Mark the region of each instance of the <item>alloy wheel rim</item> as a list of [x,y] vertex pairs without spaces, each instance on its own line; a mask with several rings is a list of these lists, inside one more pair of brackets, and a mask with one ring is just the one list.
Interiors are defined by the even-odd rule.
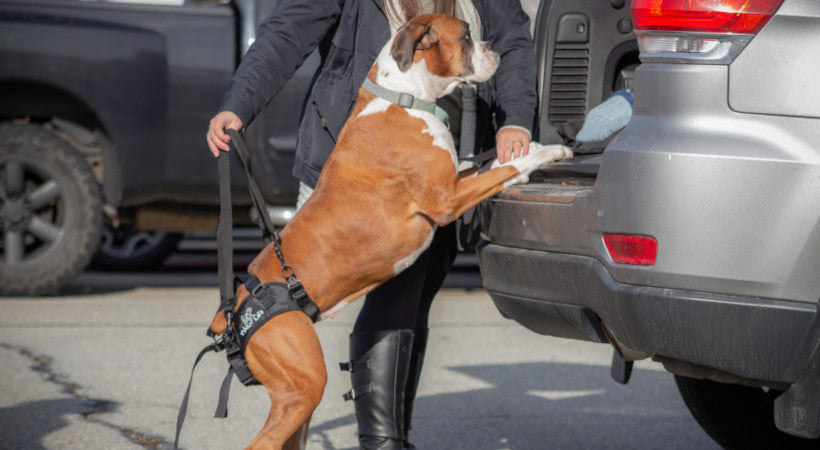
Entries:
[[65,208],[62,188],[53,176],[35,164],[21,159],[12,158],[0,161],[0,235],[0,263],[11,266],[29,263],[45,256],[60,242],[65,233]]

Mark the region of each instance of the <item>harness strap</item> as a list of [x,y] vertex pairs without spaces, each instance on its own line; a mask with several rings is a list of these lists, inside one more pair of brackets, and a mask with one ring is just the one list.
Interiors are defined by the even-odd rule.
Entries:
[[461,86],[461,103],[462,111],[458,153],[460,161],[466,160],[474,158],[476,147],[475,143],[476,139],[476,121],[477,99],[477,90],[475,85],[466,83]]
[[222,382],[220,389],[217,407],[215,412],[214,417],[219,418],[225,418],[228,414],[228,408],[227,406],[232,378],[235,373],[232,364],[228,369],[227,373]]
[[[220,301],[219,310],[226,313],[232,311],[237,303],[234,295],[235,291],[232,287],[233,269],[232,200],[230,182],[222,182],[222,180],[230,180],[230,162],[228,157],[219,157],[218,162],[218,172],[220,200],[220,209],[217,233],[218,274],[220,294]],[[206,335],[214,338],[214,333],[208,328]]]
[[243,284],[248,292],[252,295],[256,295],[258,291],[257,291],[262,285],[261,281],[256,277],[250,274],[245,276],[236,276],[234,285],[238,288],[238,284]]
[[494,148],[475,154],[476,148],[476,139],[477,117],[478,104],[477,97],[477,87],[473,84],[466,83],[461,86],[461,103],[462,110],[458,157],[460,161],[469,161],[478,164],[494,159],[497,155],[497,149]]
[[[248,188],[253,202],[261,222],[260,227],[262,229],[265,242],[273,244],[275,252],[282,266],[281,273],[287,284],[290,292],[300,305],[310,309],[309,315],[315,323],[315,317],[318,313],[318,309],[309,298],[293,268],[286,263],[281,248],[281,239],[276,231],[264,206],[264,200],[259,187],[252,173],[249,152],[240,134],[235,129],[227,129],[227,133],[231,138],[231,145],[235,150],[242,163],[248,183]],[[230,179],[230,172],[226,167],[224,176],[226,181]],[[220,181],[224,175],[220,171]],[[221,276],[219,281],[223,281]],[[223,184],[231,184],[227,182]]]
[[[311,300],[291,266],[286,264],[281,249],[281,239],[273,226],[265,208],[261,191],[251,173],[247,148],[237,130],[230,129],[226,131],[231,137],[231,142],[240,158],[247,177],[249,191],[258,215],[265,242],[273,245],[282,266],[282,276],[286,279],[287,301],[288,305],[284,308],[274,300],[268,306],[273,307],[273,311],[269,314],[252,331],[245,330],[245,339],[237,332],[235,320],[233,316],[237,301],[234,295],[238,286],[233,275],[232,199],[230,185],[230,162],[228,156],[221,154],[218,158],[218,169],[220,200],[220,211],[217,235],[218,257],[218,272],[220,295],[219,311],[223,312],[227,321],[226,328],[219,339],[204,348],[196,357],[178,415],[174,445],[177,450],[182,426],[186,416],[194,370],[205,353],[225,350],[229,365],[228,372],[221,385],[215,417],[223,418],[227,416],[227,404],[232,378],[235,374],[244,385],[258,384],[249,369],[244,354],[245,345],[255,330],[265,322],[279,313],[289,310],[302,310],[315,323],[320,311],[316,304]],[[282,287],[282,283],[268,283],[263,285],[255,276],[240,280],[252,294],[248,299],[257,299],[255,295],[259,290],[275,284]],[[213,331],[209,328],[206,334],[215,338]]]
[[[263,237],[266,243],[276,242],[277,254],[281,240],[273,225],[265,206],[264,198],[256,180],[252,174],[249,152],[239,132],[233,129],[225,130],[231,138],[230,144],[235,150],[241,161],[246,175],[249,192],[254,205],[257,211],[259,219],[262,222],[259,225],[263,232]],[[280,260],[284,259],[280,257]]]
[[471,161],[477,164],[483,163],[484,162],[489,161],[497,157],[497,148],[493,148],[473,156],[465,158],[463,159],[466,160]]
[[405,108],[410,109],[414,109],[424,111],[435,115],[442,123],[447,124],[449,120],[449,117],[445,110],[438,106],[433,102],[419,99],[408,93],[397,92],[374,83],[370,79],[366,78],[362,86],[367,91],[376,96]]
[[180,408],[177,419],[176,430],[174,444],[174,449],[177,449],[182,426],[187,413],[188,403],[192,382],[194,371],[197,365],[205,354],[212,351],[217,352],[222,350],[222,341],[217,341],[203,348],[197,356],[194,363],[189,380]]
[[289,286],[289,290],[292,297],[304,313],[309,316],[314,323],[317,321],[320,313],[319,307],[309,297],[299,281],[298,286]]
[[[302,311],[315,323],[318,319],[320,311],[318,307],[307,294],[299,281],[297,285],[287,285],[287,289],[290,297],[294,302],[298,309]],[[262,300],[269,300],[263,297],[263,292],[270,287],[283,285],[280,283],[274,282],[262,284],[260,280],[251,274],[236,277],[236,280],[245,286],[248,291],[252,296]],[[266,304],[265,307],[270,308],[272,304]]]
[[[244,346],[240,338],[235,334],[228,338],[225,346],[226,350],[226,357],[229,363],[229,370],[236,374],[238,379],[246,386],[259,384],[250,371],[248,367],[247,362],[244,356]],[[226,417],[227,413],[223,416],[218,415],[215,417]],[[220,393],[220,403],[222,400],[222,396]],[[224,401],[227,402],[227,394]]]

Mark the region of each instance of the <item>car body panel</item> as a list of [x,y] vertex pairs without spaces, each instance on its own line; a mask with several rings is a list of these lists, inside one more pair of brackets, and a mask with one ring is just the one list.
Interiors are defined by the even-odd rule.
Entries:
[[[768,79],[770,66],[758,63],[753,66],[743,50],[731,65],[697,64],[696,60],[644,63],[634,71],[635,98],[631,122],[610,142],[602,155],[564,161],[533,175],[530,183],[511,187],[481,204],[482,235],[488,243],[479,248],[479,260],[485,287],[502,313],[538,333],[612,343],[625,359],[657,358],[673,373],[782,388],[798,379],[809,358],[820,297],[820,226],[820,126],[806,98],[793,93],[779,97],[747,82],[755,76]],[[657,260],[651,265],[615,264],[602,241],[604,232],[651,236],[658,241]],[[748,44],[749,53],[765,60],[777,48],[762,41],[781,38],[781,12],[788,23],[798,16],[816,26],[817,6],[801,0],[788,1],[756,38],[735,41]],[[805,92],[812,93],[820,81],[814,71],[800,74]],[[743,93],[760,97],[746,103],[730,104],[731,94]],[[815,43],[793,45],[797,49],[814,48]],[[743,83],[738,74],[750,71]]]
[[[809,79],[804,75],[820,73],[820,19],[820,3],[812,0],[791,0],[783,4],[776,15],[768,22],[758,36],[747,45],[730,67],[729,103],[734,110],[741,112],[790,116],[820,117],[820,102],[805,100],[820,98],[820,81],[816,76]],[[767,35],[777,36],[777,39],[767,39]]]

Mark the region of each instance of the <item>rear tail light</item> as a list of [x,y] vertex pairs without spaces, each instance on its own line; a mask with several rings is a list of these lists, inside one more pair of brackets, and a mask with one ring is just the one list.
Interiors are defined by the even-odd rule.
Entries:
[[611,258],[617,263],[636,265],[652,265],[656,262],[658,245],[656,239],[650,236],[636,235],[616,234],[604,233],[603,240]]
[[634,27],[638,30],[655,30],[695,32],[756,34],[778,9],[783,0],[633,0],[631,7]]
[[641,55],[641,59],[645,62],[660,60],[664,62],[682,62],[716,64],[728,64],[763,27],[776,12],[784,0],[633,0],[631,6],[632,17]]

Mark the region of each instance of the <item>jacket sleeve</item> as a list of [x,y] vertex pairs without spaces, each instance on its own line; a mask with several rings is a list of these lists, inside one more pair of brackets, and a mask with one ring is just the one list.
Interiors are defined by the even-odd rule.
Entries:
[[230,111],[236,114],[246,127],[292,77],[295,72],[304,61],[317,47],[330,30],[335,26],[340,15],[344,0],[283,0],[276,7],[269,17],[264,20],[258,30],[256,39],[242,59],[236,72],[231,80],[230,85],[219,111]]
[[534,131],[537,101],[536,84],[536,71],[534,45],[530,32],[530,19],[522,9],[519,0],[490,0],[488,4],[489,14],[482,20],[489,20],[487,40],[493,44],[493,50],[499,54],[501,59],[499,67],[494,77],[495,91],[494,113],[497,127],[516,126]]

